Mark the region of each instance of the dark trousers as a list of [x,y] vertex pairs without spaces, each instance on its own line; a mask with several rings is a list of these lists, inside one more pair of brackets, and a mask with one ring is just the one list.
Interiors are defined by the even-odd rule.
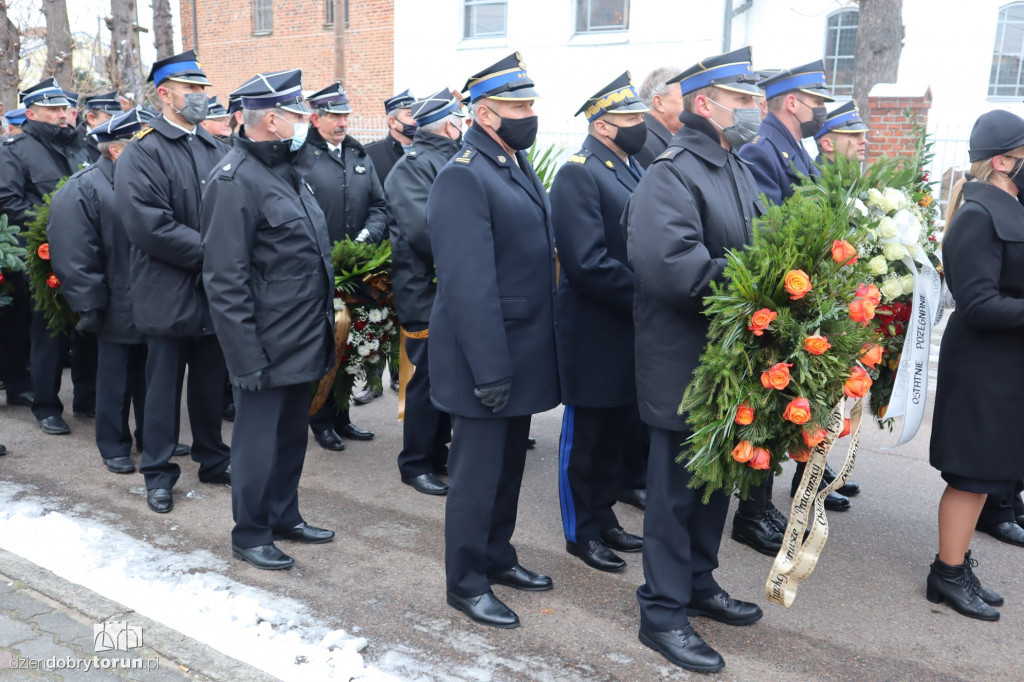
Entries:
[[514,532],[531,415],[503,419],[477,419],[452,415],[453,437],[448,467],[450,487],[446,502],[445,542],[446,584],[449,592],[462,597],[473,597],[490,591],[488,575],[510,568],[519,562],[510,540]]
[[627,435],[632,406],[602,408],[566,405],[564,409],[559,448],[559,492],[563,529],[566,539],[571,542],[583,542],[600,539],[602,531],[620,527],[613,509],[619,487],[623,445]]
[[273,531],[294,527],[303,521],[298,509],[298,485],[303,466],[308,438],[306,426],[311,393],[307,382],[291,386],[268,388],[255,392],[234,388],[236,415],[231,452],[232,468],[232,508],[235,524],[232,533],[232,544],[243,549],[273,543]]
[[45,315],[40,311],[33,311],[32,317],[30,362],[32,388],[34,395],[32,410],[37,420],[61,415],[64,407],[59,395],[65,361],[70,347],[71,359],[71,377],[73,385],[73,412],[84,413],[95,409],[96,390],[97,343],[95,335],[71,332],[54,336],[47,326]]
[[769,502],[772,498],[773,490],[774,475],[769,475],[761,485],[751,488],[749,497],[745,500],[740,500],[738,507],[738,512],[748,516],[753,516],[766,511]]
[[406,352],[415,369],[406,387],[403,429],[403,448],[398,457],[398,468],[402,479],[413,478],[424,474],[440,472],[448,461],[448,444],[451,440],[452,432],[451,419],[449,415],[437,409],[430,400],[430,383],[428,363],[428,339],[405,338]]
[[10,284],[8,294],[12,299],[9,305],[0,309],[0,379],[4,384],[8,395],[16,395],[30,391],[32,387],[29,371],[30,335],[32,319],[32,306],[26,278],[23,273],[5,273],[6,282]]
[[315,435],[327,430],[332,429],[336,430],[351,422],[348,409],[339,412],[336,399],[332,390],[328,394],[325,402],[321,409],[311,416],[307,416],[309,426]]
[[144,343],[132,344],[117,343],[100,338],[98,342],[98,362],[96,396],[96,440],[101,456],[106,459],[131,456],[133,440],[129,419],[130,412],[133,405],[135,413],[135,439],[141,451],[143,442],[141,436],[144,429],[146,347]]
[[227,370],[216,336],[209,335],[195,338],[147,337],[146,384],[146,416],[143,434],[143,452],[139,470],[145,477],[147,489],[172,488],[180,474],[180,467],[171,461],[179,437],[181,396],[186,365],[189,371],[186,403],[192,432],[191,458],[200,464],[199,480],[206,480],[223,472],[230,465],[229,449],[221,437],[221,425],[223,409],[223,386]]
[[642,422],[637,408],[634,404],[629,417],[626,436],[623,446],[623,452],[619,485],[619,490],[646,489],[646,482],[650,436],[648,426]]
[[708,505],[702,503],[703,491],[688,488],[691,475],[684,464],[675,461],[689,433],[670,431],[652,427],[648,477],[647,503],[645,512],[643,562],[645,582],[637,591],[642,627],[659,632],[675,629],[688,623],[686,608],[692,599],[700,599],[718,593],[720,589],[712,574],[718,565],[718,553],[730,497],[720,491],[713,493]]
[[1024,482],[1018,482],[1015,493],[1000,495],[989,494],[983,507],[978,523],[985,526],[991,526],[1006,522],[1015,522],[1018,516],[1024,515],[1024,503],[1021,499],[1020,493],[1024,488]]

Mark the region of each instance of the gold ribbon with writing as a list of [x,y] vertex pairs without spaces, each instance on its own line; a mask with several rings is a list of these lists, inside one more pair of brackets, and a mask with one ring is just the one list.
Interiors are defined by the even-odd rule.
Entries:
[[406,389],[415,371],[415,366],[411,361],[408,356],[406,348],[406,338],[419,339],[427,339],[429,336],[429,330],[425,329],[420,331],[410,332],[405,329],[400,327],[400,342],[399,383],[398,412],[398,420],[403,422],[404,418]]
[[335,377],[341,366],[341,359],[345,353],[351,324],[351,318],[347,306],[343,304],[341,308],[335,312],[335,351],[334,364],[328,373],[321,379],[311,404],[309,412],[310,416],[316,414],[323,406],[333,386]]

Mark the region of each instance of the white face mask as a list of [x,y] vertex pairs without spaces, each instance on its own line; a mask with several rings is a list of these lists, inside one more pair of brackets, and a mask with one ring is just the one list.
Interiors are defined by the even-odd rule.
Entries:
[[305,142],[307,137],[310,124],[306,121],[295,122],[289,121],[281,117],[277,117],[281,120],[288,122],[292,127],[292,134],[290,138],[286,138],[278,136],[281,141],[288,139],[290,140],[290,150],[294,152],[299,150]]

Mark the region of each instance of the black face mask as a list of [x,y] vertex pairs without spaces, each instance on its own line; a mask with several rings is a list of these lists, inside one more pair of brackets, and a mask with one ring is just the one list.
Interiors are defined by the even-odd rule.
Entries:
[[1024,193],[1024,159],[1017,158],[1014,168],[1008,175],[1009,178],[1014,184],[1018,188],[1019,192]]
[[614,127],[618,130],[613,142],[628,156],[632,156],[642,150],[646,141],[648,132],[645,121],[632,126],[618,126],[605,120],[605,123]]
[[827,111],[825,107],[811,107],[812,115],[812,120],[800,123],[802,137],[807,138],[812,137],[820,131],[824,125],[827,119]]
[[538,130],[538,117],[536,115],[518,119],[506,118],[501,117],[501,124],[495,132],[498,136],[509,148],[519,151],[529,149],[535,142]]
[[416,124],[399,123],[402,125],[401,134],[409,138],[413,138],[418,128]]

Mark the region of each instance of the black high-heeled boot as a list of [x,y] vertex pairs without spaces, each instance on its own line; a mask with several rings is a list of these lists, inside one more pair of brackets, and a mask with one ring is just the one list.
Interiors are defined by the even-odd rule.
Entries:
[[974,573],[972,569],[978,565],[978,560],[971,558],[971,551],[968,551],[965,556],[963,565],[978,596],[986,603],[992,606],[1001,606],[1005,603],[1003,597],[995,591],[982,585],[980,581]]
[[926,598],[934,604],[944,601],[956,611],[965,616],[986,621],[998,621],[1000,616],[998,611],[983,601],[976,591],[970,575],[964,564],[953,566],[944,563],[936,556],[927,579]]

